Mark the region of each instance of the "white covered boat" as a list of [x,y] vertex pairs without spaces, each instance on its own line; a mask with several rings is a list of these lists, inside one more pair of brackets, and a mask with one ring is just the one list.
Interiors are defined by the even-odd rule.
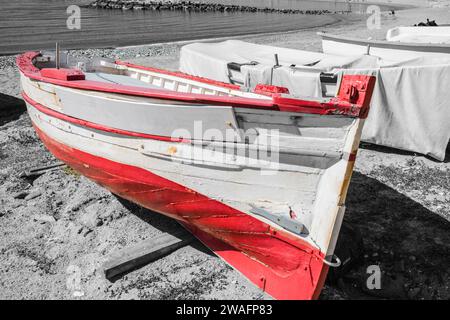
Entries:
[[363,126],[375,80],[372,76],[346,76],[342,78],[338,96],[326,99],[303,99],[288,94],[285,89],[271,86],[259,86],[257,92],[243,92],[238,86],[173,72],[104,59],[81,61],[62,55],[60,64],[51,53],[28,52],[17,58],[24,98],[35,130],[48,149],[57,157],[82,174],[120,196],[177,220],[222,258],[268,294],[279,299],[309,299],[318,297],[329,267],[334,263],[333,254],[345,208],[345,199]]
[[368,40],[330,34],[319,32],[318,34],[322,39],[322,48],[324,53],[343,56],[354,55],[361,55],[365,54],[379,57],[387,61],[398,62],[407,59],[415,59],[421,57],[438,58],[443,56],[447,56],[450,52],[450,43],[434,43],[412,42],[399,42],[379,40]]
[[396,27],[388,30],[386,34],[386,41],[408,43],[436,44],[450,44],[450,26],[421,26],[405,27]]
[[[327,73],[336,68],[352,68],[367,64],[365,57],[360,55],[346,56],[334,56],[321,53],[250,43],[238,40],[228,40],[217,43],[194,43],[183,46],[180,51],[180,70],[185,73],[205,77],[216,80],[253,88],[258,84],[270,84],[288,87],[291,93],[306,96],[336,96],[336,78],[334,74]],[[298,90],[299,86],[303,89]]]
[[340,76],[347,74],[362,74],[375,75],[377,79],[371,104],[371,111],[365,124],[362,136],[363,141],[428,155],[441,161],[445,159],[447,146],[450,138],[450,115],[449,110],[450,92],[444,84],[450,82],[450,55],[445,54],[429,57],[422,56],[416,57],[401,52],[394,55],[394,59],[384,59],[374,55],[375,51],[370,50],[370,55],[366,54],[366,49],[354,52],[350,46],[338,54],[331,54],[324,42],[325,53],[305,51],[250,43],[237,40],[229,40],[218,43],[192,43],[181,48],[180,61],[180,70],[196,76],[205,76],[212,79],[239,84],[252,88],[262,83],[285,87],[293,94],[319,98],[336,95]]

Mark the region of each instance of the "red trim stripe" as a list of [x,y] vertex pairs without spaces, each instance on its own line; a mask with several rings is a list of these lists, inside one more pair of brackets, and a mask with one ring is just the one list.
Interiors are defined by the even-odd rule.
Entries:
[[134,132],[110,127],[98,124],[88,121],[72,117],[66,115],[44,106],[40,104],[32,99],[24,92],[21,93],[25,101],[43,113],[55,118],[85,127],[101,131],[122,135],[163,141],[178,142],[188,143],[191,142],[187,139],[175,138]]

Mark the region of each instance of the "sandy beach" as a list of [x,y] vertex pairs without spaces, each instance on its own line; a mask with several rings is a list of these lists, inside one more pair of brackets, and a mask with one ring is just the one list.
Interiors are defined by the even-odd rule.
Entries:
[[[161,259],[110,282],[103,277],[101,267],[107,255],[119,249],[166,232],[173,233],[181,228],[175,221],[132,204],[116,197],[68,168],[63,167],[47,173],[32,181],[21,178],[20,173],[27,169],[51,164],[57,162],[37,138],[20,96],[19,77],[14,61],[15,56],[0,57],[0,238],[0,299],[271,299],[256,288],[197,241]],[[320,299],[372,299],[376,298],[421,299],[450,299],[450,152],[449,148],[444,163],[418,154],[362,143],[347,198],[345,222],[337,246],[338,255],[348,254],[348,245],[355,233],[362,239],[362,243],[352,255],[359,257],[343,274],[331,274],[322,292]],[[338,22],[329,25],[290,32],[237,37],[245,41],[304,50],[321,51],[321,41],[315,34],[320,31],[365,38],[383,39],[387,29],[401,25],[412,25],[429,19],[441,24],[450,24],[450,1],[395,0],[391,3],[421,6],[417,8],[382,14],[381,29],[367,30],[365,15],[351,15],[338,17]],[[179,49],[184,43],[161,44],[111,49],[88,49],[71,51],[74,55],[105,56],[174,70],[178,68]],[[375,294],[365,289],[366,267],[374,264],[381,266],[383,286]],[[79,274],[81,280],[76,296],[68,282],[74,272]]]

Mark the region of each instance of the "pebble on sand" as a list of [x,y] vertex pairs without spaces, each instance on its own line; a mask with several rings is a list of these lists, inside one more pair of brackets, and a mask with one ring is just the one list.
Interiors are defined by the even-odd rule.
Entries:
[[25,198],[25,200],[31,200],[36,198],[42,195],[42,192],[38,190],[35,190],[28,194]]
[[27,195],[28,197],[29,192],[25,191],[21,191],[19,192],[18,192],[14,194],[13,193],[13,198],[16,199],[24,199]]
[[34,221],[38,221],[42,223],[52,223],[56,222],[55,218],[53,216],[40,214],[36,214],[32,216],[32,218]]

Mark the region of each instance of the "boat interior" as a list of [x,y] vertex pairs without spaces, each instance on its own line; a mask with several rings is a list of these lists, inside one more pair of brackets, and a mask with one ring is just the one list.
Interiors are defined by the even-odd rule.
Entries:
[[47,68],[67,68],[81,70],[84,74],[86,80],[129,86],[156,89],[160,90],[163,89],[184,93],[201,94],[219,96],[232,96],[249,98],[270,99],[268,95],[254,93],[237,86],[231,86],[213,81],[205,81],[177,72],[173,72],[152,68],[140,68],[117,63],[113,59],[105,58],[95,58],[89,59],[85,57],[78,57],[70,55],[66,52],[61,52],[57,58],[54,51],[45,51],[35,60],[35,66],[40,69]]
[[[57,67],[75,69],[79,70],[83,72],[86,80],[137,87],[156,89],[160,90],[162,89],[185,93],[200,94],[220,96],[229,96],[264,99],[270,99],[270,94],[265,94],[255,93],[254,89],[243,87],[243,81],[237,79],[242,76],[239,65],[229,65],[230,71],[236,76],[230,77],[230,83],[221,83],[209,80],[203,81],[199,78],[191,77],[179,72],[173,72],[152,68],[141,68],[123,63],[118,63],[112,59],[96,57],[92,59],[80,56],[73,56],[65,52],[60,52],[58,58],[54,51],[45,51],[36,59],[35,66],[40,69]],[[337,86],[337,75],[330,73],[322,73],[320,77],[322,89],[322,97],[327,98],[336,96]]]
[[[336,73],[330,72],[320,72],[319,70],[320,74],[320,80],[322,95],[322,97],[334,97],[337,92],[337,83],[338,77]],[[250,65],[255,66],[259,64],[258,62],[240,63],[231,62],[227,64],[229,83],[237,85],[244,86],[245,82],[245,76],[242,71],[242,67],[246,65]],[[317,72],[317,70],[314,70],[313,65],[299,66],[292,65],[289,67],[293,70],[297,69],[312,72]],[[277,67],[277,65],[273,65],[272,70]]]

